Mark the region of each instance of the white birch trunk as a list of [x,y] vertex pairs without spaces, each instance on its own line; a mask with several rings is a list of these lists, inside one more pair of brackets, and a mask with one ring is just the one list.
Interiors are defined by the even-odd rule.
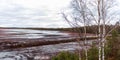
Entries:
[[86,34],[86,25],[84,20],[84,33],[85,45],[85,55],[86,59],[84,60],[88,60],[88,56],[87,45],[87,41],[86,37],[87,39]]
[[102,40],[102,60],[105,60],[105,37],[106,31],[105,24],[106,12],[107,14],[105,7],[106,7],[105,4],[106,2],[103,0],[102,1],[102,14],[103,26],[103,27]]
[[82,10],[81,8],[82,13],[81,11],[82,18],[84,22],[83,25],[84,23],[84,37],[85,41],[84,39],[85,45],[84,43],[85,46],[85,50],[84,48],[85,52],[85,60],[88,60],[88,56],[87,52],[88,53],[87,48],[86,44],[87,46],[86,33],[86,4],[84,0],[77,0],[77,2],[80,8],[81,6]]
[[99,49],[99,55],[98,59],[101,60],[101,55],[102,57],[101,53],[101,49],[102,51],[101,46],[101,28],[100,24],[101,20],[101,10],[100,6],[101,2],[100,0],[96,1],[98,2],[97,6],[98,5],[97,7],[98,11],[98,36],[99,46],[98,51]]
[[99,60],[101,60],[101,33],[100,24],[98,28],[99,29],[98,34],[99,32],[98,36],[99,46]]

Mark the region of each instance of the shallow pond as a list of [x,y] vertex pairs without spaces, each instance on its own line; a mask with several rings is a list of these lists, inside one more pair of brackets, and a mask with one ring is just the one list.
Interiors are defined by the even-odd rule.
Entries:
[[69,36],[69,34],[64,32],[58,31],[42,30],[38,30],[26,29],[0,29],[0,33],[1,31],[0,35],[0,39],[4,39],[17,38],[24,38],[31,39],[44,38],[54,38],[67,37]]

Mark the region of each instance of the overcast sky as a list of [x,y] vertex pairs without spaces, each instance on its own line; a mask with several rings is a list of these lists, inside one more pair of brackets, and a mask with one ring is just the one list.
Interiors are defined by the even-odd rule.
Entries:
[[[69,25],[61,18],[60,14],[59,14],[62,9],[68,8],[68,4],[69,5],[71,0],[0,0],[0,27],[66,27]],[[120,8],[120,6],[119,6],[117,7],[116,8],[116,9]],[[117,1],[120,3],[120,0]]]

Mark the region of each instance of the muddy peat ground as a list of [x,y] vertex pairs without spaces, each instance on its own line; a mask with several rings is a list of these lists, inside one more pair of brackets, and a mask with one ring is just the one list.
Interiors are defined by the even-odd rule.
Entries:
[[[50,60],[50,58],[58,53],[58,52],[63,51],[68,51],[73,52],[78,50],[79,49],[83,49],[85,47],[83,42],[85,41],[80,41],[80,45],[82,46],[78,46],[78,43],[74,41],[73,40],[78,36],[74,33],[71,33],[58,31],[42,30],[38,30],[22,29],[0,29],[0,60]],[[88,45],[85,45],[89,48],[92,44],[92,42],[96,42],[96,40],[89,40],[88,43]],[[91,36],[89,33],[88,36]]]

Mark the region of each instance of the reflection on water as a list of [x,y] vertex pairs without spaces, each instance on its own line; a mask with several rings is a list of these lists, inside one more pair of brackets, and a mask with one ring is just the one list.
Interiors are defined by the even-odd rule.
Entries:
[[4,34],[3,32],[0,36],[2,38],[30,38],[28,39],[37,38],[51,38],[55,37],[58,38],[56,37],[69,36],[67,35],[69,34],[58,31],[54,31],[44,30],[37,30],[23,29],[3,29]]

